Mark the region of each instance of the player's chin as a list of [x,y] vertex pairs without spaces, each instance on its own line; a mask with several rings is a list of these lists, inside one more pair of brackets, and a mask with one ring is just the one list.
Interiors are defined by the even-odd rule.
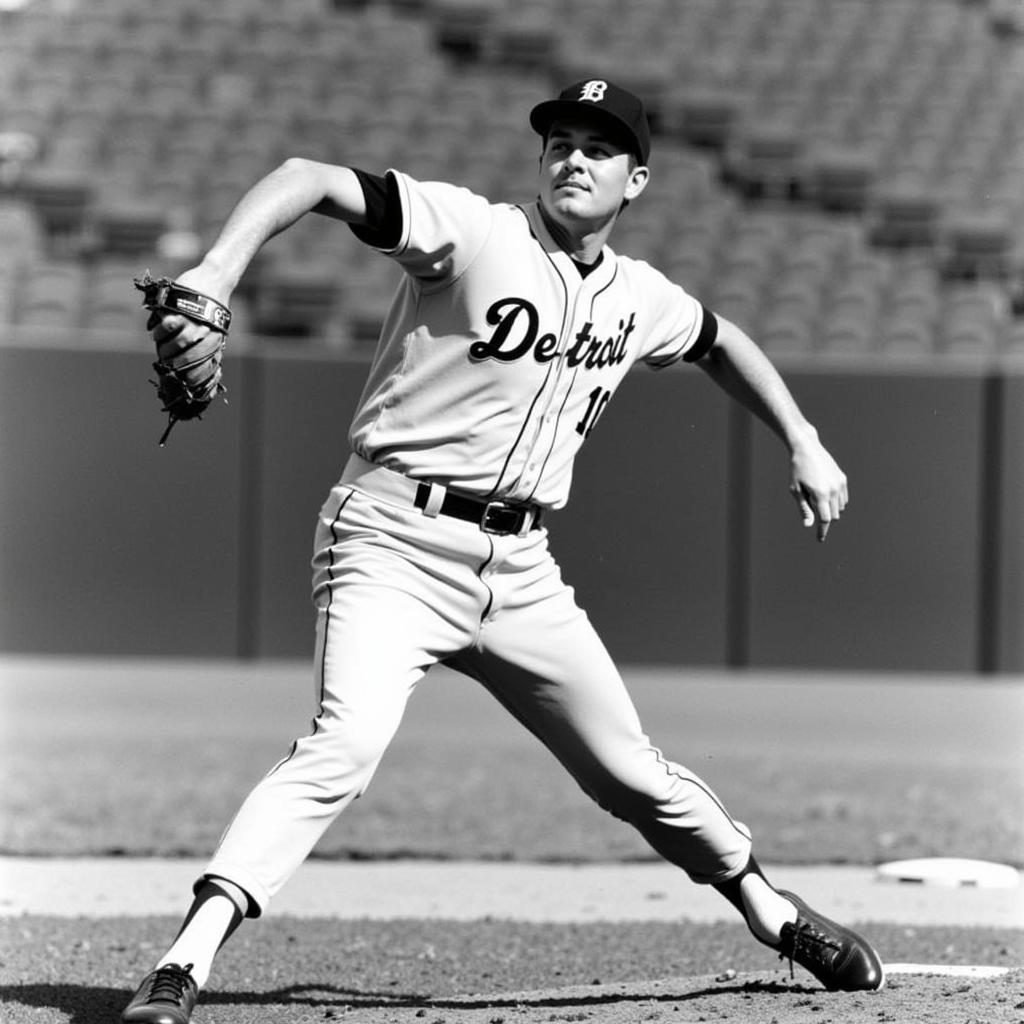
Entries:
[[594,202],[592,193],[582,188],[565,187],[555,190],[555,197],[556,201],[568,203],[584,208],[588,207]]
[[593,214],[592,204],[589,194],[578,190],[558,190],[551,197],[550,207],[553,214],[559,219],[566,223],[574,223],[592,218]]

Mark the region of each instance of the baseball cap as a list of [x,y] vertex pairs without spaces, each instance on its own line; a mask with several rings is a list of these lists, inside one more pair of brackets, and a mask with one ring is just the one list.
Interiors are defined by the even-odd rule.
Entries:
[[544,101],[535,106],[530,114],[530,124],[542,137],[546,137],[552,123],[558,119],[585,116],[602,122],[616,135],[628,141],[625,148],[633,151],[643,165],[647,164],[650,152],[650,129],[643,103],[637,96],[607,80],[594,78],[577,82],[561,91],[556,99]]

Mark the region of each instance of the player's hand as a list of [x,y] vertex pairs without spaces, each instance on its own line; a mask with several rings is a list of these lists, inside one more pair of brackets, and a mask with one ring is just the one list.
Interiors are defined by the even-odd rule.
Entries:
[[[172,364],[187,352],[189,361],[213,356],[219,360],[218,350],[222,342],[222,335],[208,326],[177,314],[153,311],[146,328],[151,331],[159,362]],[[230,303],[230,294],[225,291],[223,283],[201,265],[184,272],[175,279],[178,284],[214,298],[227,307]]]
[[848,504],[849,496],[847,478],[825,447],[818,440],[816,432],[812,428],[806,440],[794,448],[791,457],[790,490],[799,507],[804,527],[810,527],[817,524],[817,540],[822,543],[826,538],[832,523],[838,520]]

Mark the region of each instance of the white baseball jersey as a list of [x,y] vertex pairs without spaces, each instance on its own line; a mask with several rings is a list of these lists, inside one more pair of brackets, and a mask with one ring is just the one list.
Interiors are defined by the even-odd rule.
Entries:
[[396,247],[382,250],[407,271],[388,317],[349,438],[354,450],[365,458],[415,478],[434,480],[477,495],[562,507],[568,498],[574,457],[630,367],[639,360],[658,369],[682,359],[699,338],[708,315],[699,302],[645,262],[618,255],[606,247],[596,268],[585,276],[549,235],[537,205],[494,204],[466,189],[438,182],[421,182],[391,170],[401,201],[402,236]]

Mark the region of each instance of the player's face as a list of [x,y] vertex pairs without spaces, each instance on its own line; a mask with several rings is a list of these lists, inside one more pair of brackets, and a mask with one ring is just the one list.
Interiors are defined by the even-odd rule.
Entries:
[[582,122],[555,122],[549,131],[541,161],[541,200],[546,211],[560,224],[573,230],[594,230],[614,219],[624,199],[633,199],[642,191],[647,179],[647,169],[638,165],[628,152],[593,125]]

